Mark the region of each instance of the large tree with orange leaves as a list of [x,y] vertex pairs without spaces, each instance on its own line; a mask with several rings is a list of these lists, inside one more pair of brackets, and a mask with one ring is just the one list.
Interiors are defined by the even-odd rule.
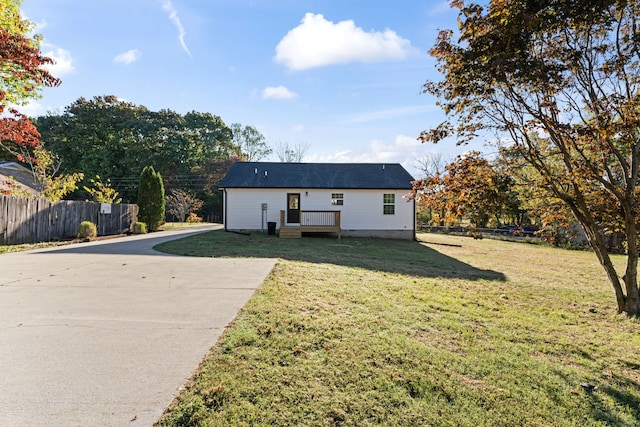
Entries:
[[457,158],[445,167],[444,174],[437,173],[429,177],[414,181],[414,185],[412,195],[418,202],[438,213],[438,220],[445,223],[466,218],[474,227],[485,228],[490,219],[494,219],[499,226],[503,218],[515,218],[519,212],[519,202],[512,188],[514,182],[512,178],[496,168],[477,151],[472,151]]
[[0,0],[0,116],[0,148],[16,156],[18,160],[25,161],[23,154],[24,150],[38,145],[40,135],[26,115],[20,113],[19,108],[31,99],[38,97],[39,91],[44,86],[58,86],[60,81],[50,74],[44,66],[54,63],[52,59],[42,55],[40,49],[40,37],[28,35],[34,26],[28,21],[21,18],[20,11],[22,0]]
[[[420,135],[424,141],[438,141],[454,135],[461,144],[476,137],[483,129],[497,132],[518,157],[537,171],[539,187],[565,204],[582,227],[614,290],[618,311],[640,316],[640,295],[638,282],[640,190],[640,0],[547,0],[543,1],[493,0],[484,5],[458,0],[452,0],[451,5],[459,9],[459,28],[455,31],[441,31],[431,54],[438,62],[444,80],[425,83],[425,91],[437,96],[448,117],[446,121]],[[600,218],[606,205],[608,223],[617,222],[626,237],[627,261],[623,274],[618,273],[607,251]]]

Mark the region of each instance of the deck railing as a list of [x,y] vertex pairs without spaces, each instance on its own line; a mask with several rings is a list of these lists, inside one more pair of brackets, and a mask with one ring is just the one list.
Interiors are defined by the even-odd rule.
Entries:
[[285,210],[280,210],[280,222],[281,226],[292,227],[296,227],[310,229],[312,228],[317,229],[325,228],[337,229],[339,230],[341,226],[341,211],[333,211],[305,210],[300,211],[300,224],[286,224],[285,219]]
[[301,211],[300,224],[301,227],[340,227],[340,211]]

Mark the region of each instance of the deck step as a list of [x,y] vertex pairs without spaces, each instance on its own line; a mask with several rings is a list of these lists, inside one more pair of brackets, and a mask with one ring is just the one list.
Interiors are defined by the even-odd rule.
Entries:
[[300,229],[300,227],[282,227],[280,228],[279,237],[282,238],[300,238],[302,237],[302,233]]

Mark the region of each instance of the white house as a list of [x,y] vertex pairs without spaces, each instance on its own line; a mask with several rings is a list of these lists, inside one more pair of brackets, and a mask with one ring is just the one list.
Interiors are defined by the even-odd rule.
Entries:
[[278,230],[281,237],[297,237],[306,232],[330,232],[345,236],[360,236],[415,239],[415,202],[404,197],[412,188],[413,177],[399,164],[294,163],[236,162],[218,185],[224,196],[224,220],[225,230],[234,231],[269,230],[269,223]]

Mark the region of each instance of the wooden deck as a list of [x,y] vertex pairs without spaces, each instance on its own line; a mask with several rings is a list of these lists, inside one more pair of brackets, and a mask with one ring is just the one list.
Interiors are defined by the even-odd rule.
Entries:
[[340,211],[300,211],[301,216],[299,225],[291,224],[285,226],[285,210],[280,210],[280,226],[279,238],[301,238],[303,233],[337,233],[339,239],[341,238]]

